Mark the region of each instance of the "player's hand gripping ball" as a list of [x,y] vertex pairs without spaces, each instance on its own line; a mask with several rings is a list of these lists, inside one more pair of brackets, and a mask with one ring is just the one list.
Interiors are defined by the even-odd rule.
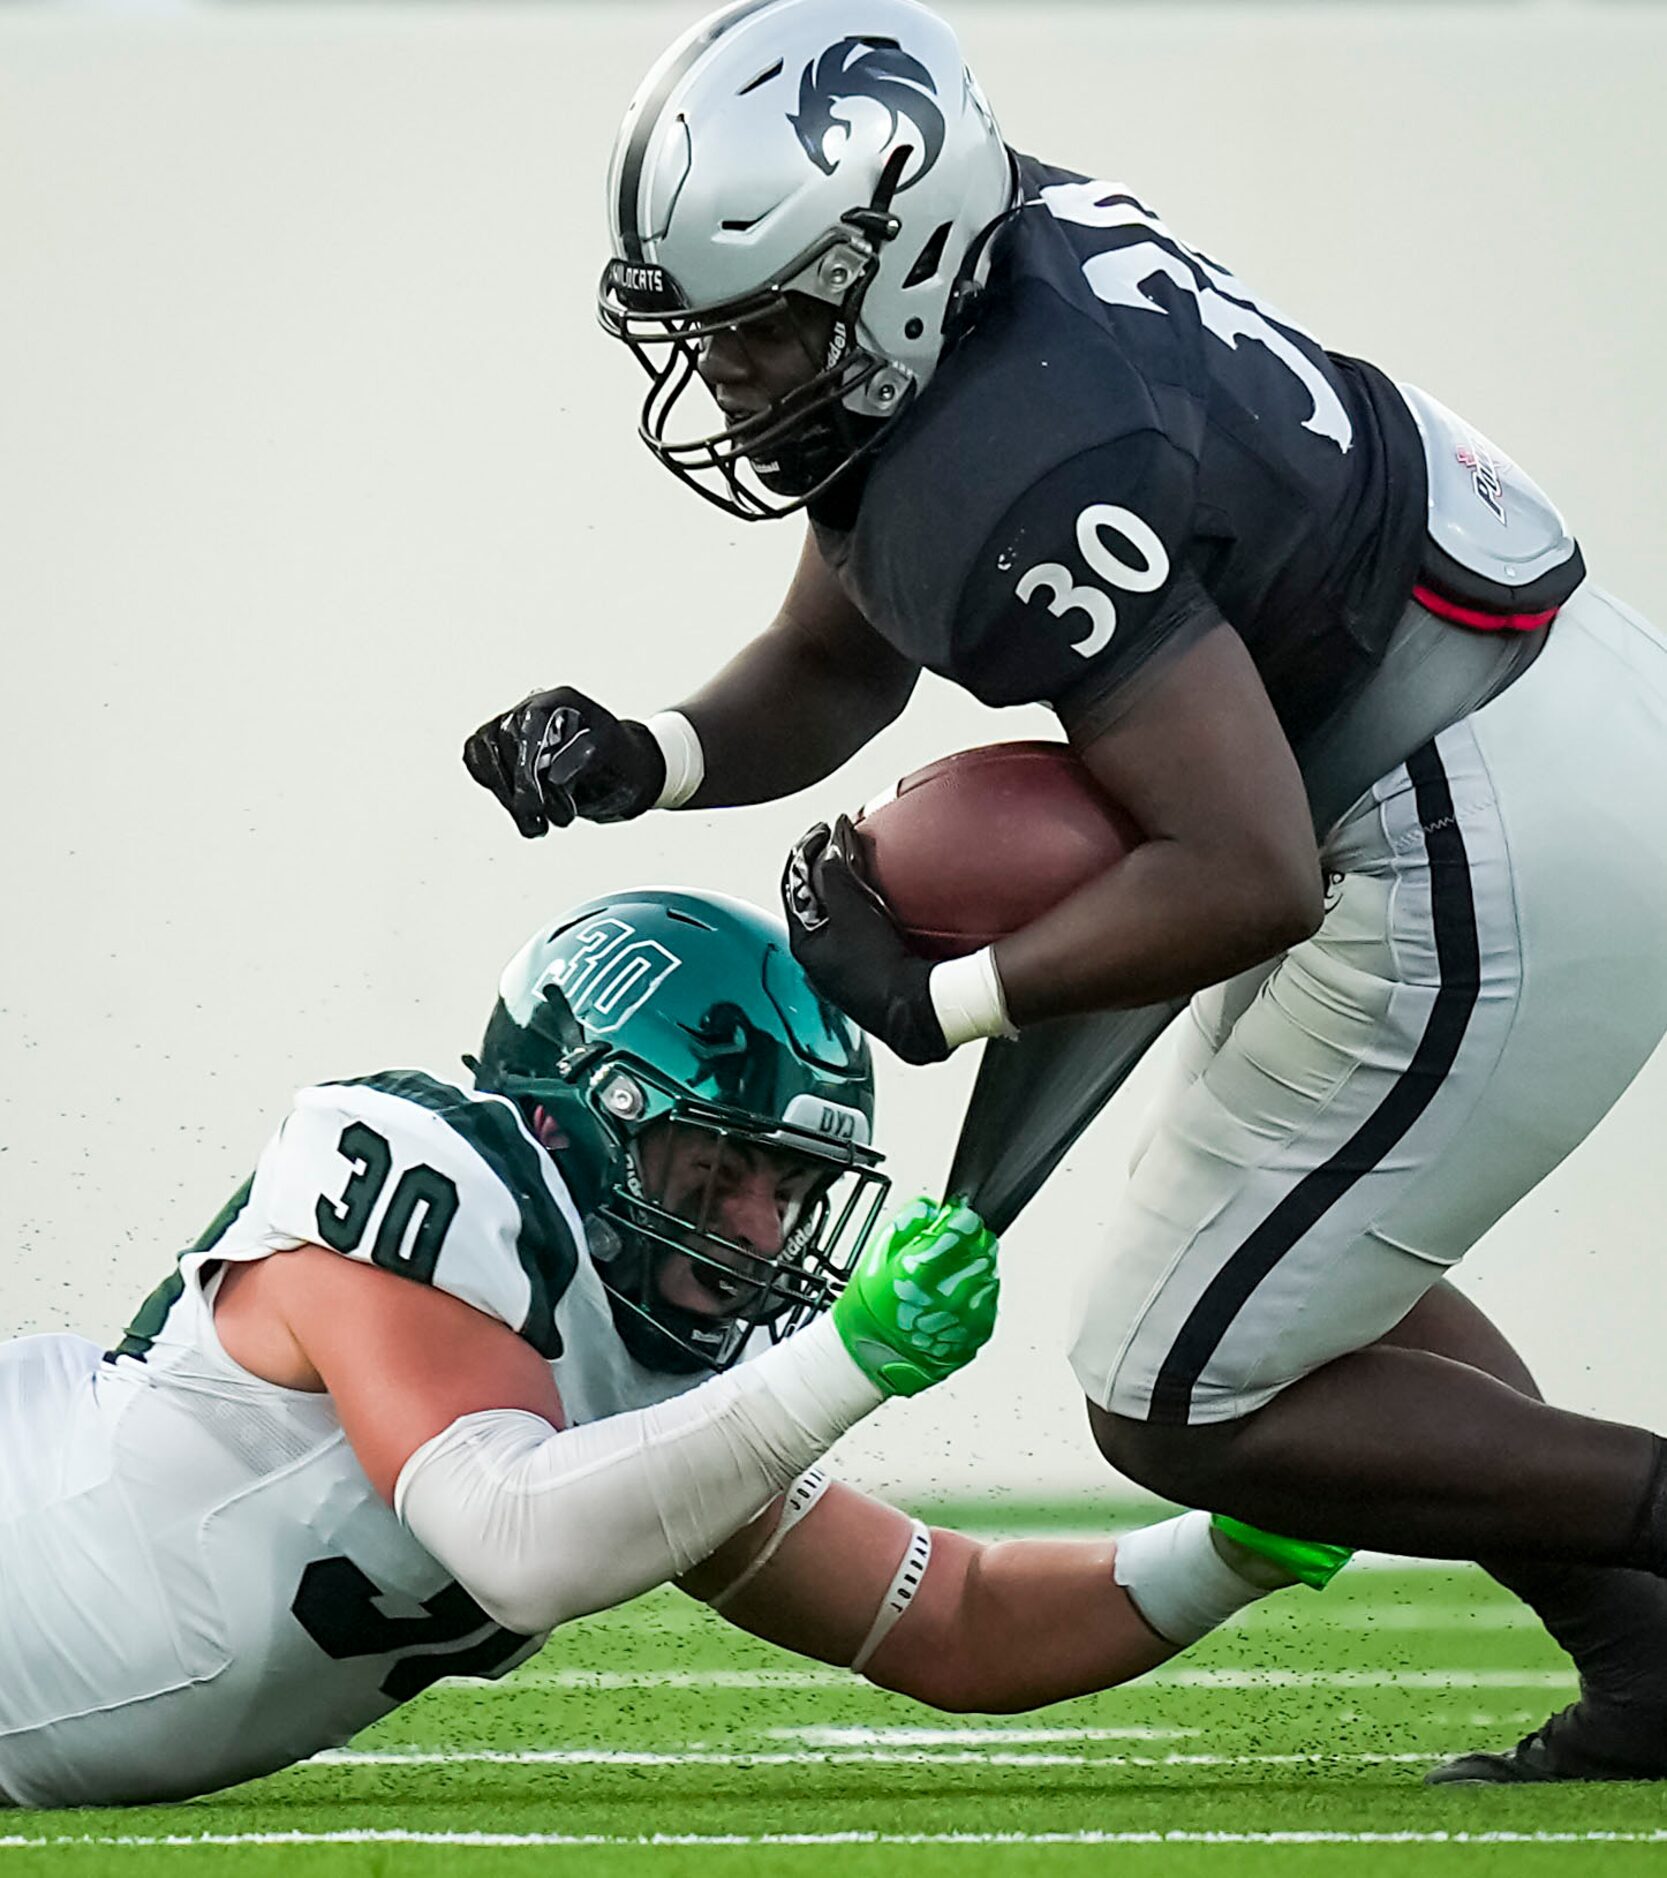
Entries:
[[849,819],[841,816],[832,827],[818,823],[791,850],[781,887],[793,955],[822,994],[906,1062],[919,1065],[943,1060],[950,1052],[929,991],[930,964],[911,950],[886,905],[866,879],[862,849]]
[[888,793],[858,812],[853,825],[865,877],[893,914],[914,952],[938,961],[974,952],[1024,927],[1124,858],[1143,838],[1132,818],[1106,795],[1068,744],[1025,740],[987,745],[946,756],[904,777]]
[[503,803],[523,837],[533,838],[581,819],[607,824],[632,819],[653,806],[665,784],[665,759],[653,735],[641,721],[617,719],[609,710],[574,689],[562,687],[527,695],[515,708],[485,722],[465,741],[462,759],[471,777]]
[[852,1276],[830,1313],[853,1360],[888,1395],[912,1396],[936,1384],[966,1364],[987,1341],[995,1323],[999,1290],[996,1238],[970,1208],[952,1201],[939,1204],[923,1197],[912,1202],[865,1249]]

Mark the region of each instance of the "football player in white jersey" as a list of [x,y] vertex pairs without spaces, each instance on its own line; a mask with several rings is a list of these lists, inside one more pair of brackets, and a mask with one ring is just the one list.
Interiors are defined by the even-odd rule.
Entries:
[[623,720],[571,688],[538,694],[475,733],[465,759],[529,836],[569,820],[772,800],[822,779],[903,710],[923,668],[992,705],[1048,704],[1092,775],[1150,837],[1122,863],[995,947],[935,967],[910,952],[866,886],[848,825],[812,829],[786,880],[796,953],[833,1000],[909,1062],[934,1062],[975,1037],[1016,1037],[984,1060],[982,1134],[999,1145],[975,1195],[1000,1224],[1189,998],[1177,1069],[1116,1212],[1071,1358],[1107,1459],[1171,1496],[1386,1549],[1478,1559],[1531,1601],[1582,1669],[1584,1701],[1504,1756],[1467,1756],[1438,1779],[1667,1775],[1667,1440],[1546,1405],[1514,1352],[1440,1275],[1591,1131],[1667,1031],[1667,642],[1593,583],[1555,505],[1506,456],[1433,398],[1325,345],[1162,220],[1135,187],[1009,150],[947,24],[913,0],[736,0],[685,32],[652,67],[619,128],[609,178],[612,249],[599,292],[602,323],[650,372],[640,434],[665,468],[737,517],[809,517],[800,566],[775,620],[676,711]]
[[1342,1557],[1193,1515],[1108,1543],[980,1546],[829,1482],[813,1465],[843,1430],[892,1395],[914,1393],[958,1369],[989,1335],[996,1300],[995,1242],[966,1208],[919,1201],[870,1238],[886,1186],[870,1138],[873,1078],[862,1034],[810,987],[776,919],[722,896],[645,889],[582,907],[535,934],[506,970],[470,1089],[410,1068],[302,1090],[247,1181],[107,1351],[72,1335],[25,1338],[0,1351],[0,1803],[55,1806],[181,1799],[277,1769],[342,1741],[445,1676],[497,1677],[533,1653],[552,1627],[675,1578],[756,1633],[944,1707],[1018,1709],[1137,1676],[1272,1587],[1327,1578]]

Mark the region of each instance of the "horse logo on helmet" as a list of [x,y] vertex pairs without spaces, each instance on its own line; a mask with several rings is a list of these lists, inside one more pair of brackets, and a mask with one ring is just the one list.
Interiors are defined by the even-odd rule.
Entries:
[[934,98],[937,89],[929,69],[892,42],[854,37],[839,41],[806,66],[801,80],[798,111],[787,118],[810,160],[826,175],[834,174],[842,152],[828,153],[829,135],[837,129],[849,139],[850,124],[835,108],[847,99],[862,97],[874,101],[890,114],[887,144],[895,137],[901,119],[917,129],[920,160],[900,189],[909,189],[932,169],[946,139],[944,117]]

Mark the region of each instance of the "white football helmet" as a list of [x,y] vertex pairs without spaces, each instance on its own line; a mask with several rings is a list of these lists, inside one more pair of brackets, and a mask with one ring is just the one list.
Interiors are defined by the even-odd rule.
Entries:
[[[686,32],[655,65],[629,107],[615,145],[608,180],[613,254],[600,283],[601,323],[630,346],[652,379],[639,426],[645,443],[668,468],[721,507],[751,521],[797,510],[852,463],[929,380],[958,317],[987,272],[989,236],[1015,201],[1014,164],[949,25],[914,0],[737,0]],[[702,344],[718,332],[781,316],[790,294],[821,302],[833,312],[833,334],[818,375],[756,416],[680,441],[667,436],[674,407],[695,378]]]

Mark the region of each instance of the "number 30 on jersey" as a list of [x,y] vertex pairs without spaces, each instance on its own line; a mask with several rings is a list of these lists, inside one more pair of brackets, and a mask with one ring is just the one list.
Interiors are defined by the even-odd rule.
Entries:
[[[1078,611],[1088,617],[1091,629],[1083,639],[1073,642],[1070,649],[1085,659],[1094,657],[1110,643],[1117,625],[1116,605],[1106,587],[1127,593],[1149,593],[1161,587],[1170,575],[1170,559],[1160,538],[1148,523],[1125,507],[1104,503],[1087,506],[1077,518],[1075,533],[1078,550],[1089,573],[1104,584],[1081,584],[1073,569],[1058,561],[1035,565],[1022,575],[1014,592],[1027,605],[1038,592],[1048,592],[1048,612],[1058,618]],[[1132,550],[1139,560],[1135,565],[1114,551],[1112,540]]]

